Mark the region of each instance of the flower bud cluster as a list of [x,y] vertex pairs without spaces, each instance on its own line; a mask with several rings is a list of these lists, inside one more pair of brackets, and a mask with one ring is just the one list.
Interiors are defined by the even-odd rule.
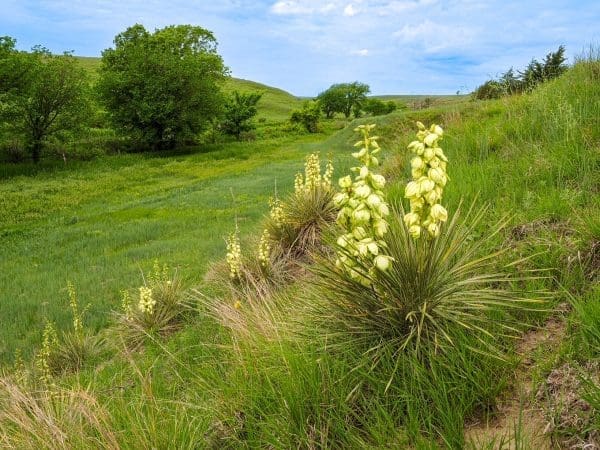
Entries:
[[296,173],[294,184],[295,194],[311,192],[320,187],[328,189],[331,188],[331,184],[334,168],[331,160],[328,161],[324,174],[321,176],[320,160],[319,153],[313,153],[306,157],[304,177],[301,173]]
[[410,202],[410,212],[406,214],[403,219],[412,237],[417,239],[425,232],[431,239],[440,235],[440,222],[445,222],[448,217],[447,211],[440,203],[443,193],[443,189],[449,179],[446,172],[447,158],[438,144],[443,136],[443,129],[438,125],[432,125],[428,130],[421,122],[417,122],[418,129],[417,140],[410,143],[407,148],[416,155],[411,161],[412,179],[405,188],[405,196]]
[[270,261],[270,253],[271,249],[270,240],[270,236],[269,231],[266,229],[264,229],[259,243],[258,254],[258,259],[261,266],[265,269],[269,267]]
[[138,307],[141,312],[150,315],[152,315],[154,311],[154,306],[156,305],[156,301],[152,295],[152,289],[146,286],[141,286],[139,289],[139,298]]
[[126,320],[131,321],[133,318],[133,310],[132,301],[129,292],[126,290],[122,290],[121,293],[121,304]]
[[270,217],[276,226],[279,228],[283,225],[285,218],[283,203],[277,198],[270,197],[269,201],[270,211]]
[[230,279],[239,279],[241,274],[242,261],[241,248],[237,228],[235,232],[230,234],[226,242],[227,249],[226,260],[230,270]]
[[350,175],[342,178],[338,181],[342,191],[334,196],[334,203],[340,210],[337,217],[337,222],[346,232],[338,238],[337,243],[340,248],[336,264],[338,268],[345,270],[353,278],[368,286],[370,282],[366,276],[356,269],[359,264],[368,266],[371,274],[375,274],[377,270],[384,271],[389,268],[392,258],[385,254],[386,245],[383,238],[387,231],[388,225],[385,219],[389,214],[389,208],[385,200],[385,195],[382,190],[385,185],[385,179],[382,175],[373,173],[370,168],[378,166],[379,162],[375,156],[380,150],[376,136],[371,137],[369,133],[376,125],[361,125],[354,130],[362,134],[363,139],[354,145],[361,149],[351,155],[360,161],[361,165],[351,169],[356,175],[353,181]]
[[59,345],[58,336],[55,328],[52,322],[46,320],[46,325],[43,332],[42,346],[38,352],[37,357],[35,362],[37,370],[39,371],[39,379],[45,384],[51,384],[52,380],[52,371],[50,365],[50,358]]
[[83,332],[83,323],[82,316],[79,312],[79,307],[76,292],[73,284],[69,280],[67,283],[67,288],[70,304],[71,309],[73,317],[73,326],[75,333],[79,333]]

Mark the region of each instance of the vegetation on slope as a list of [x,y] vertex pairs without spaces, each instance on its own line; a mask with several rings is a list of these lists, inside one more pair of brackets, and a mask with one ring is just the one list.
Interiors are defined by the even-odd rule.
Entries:
[[[239,310],[223,285],[200,284],[191,298],[198,307],[185,328],[165,341],[150,333],[142,352],[133,353],[117,337],[99,365],[92,358],[81,372],[54,378],[53,395],[34,395],[14,381],[3,381],[0,398],[0,444],[30,446],[41,436],[60,436],[62,440],[47,438],[44,442],[105,447],[250,448],[382,447],[465,448],[464,424],[493,417],[500,394],[509,395],[517,360],[514,341],[494,333],[480,344],[492,344],[503,351],[501,360],[483,350],[471,333],[453,329],[454,346],[442,353],[429,346],[425,358],[408,352],[391,359],[383,356],[376,368],[360,348],[350,346],[334,352],[322,330],[311,326],[310,276],[299,269],[296,283],[277,293],[248,291]],[[512,214],[509,226],[490,241],[488,248],[505,250],[498,264],[529,257],[513,270],[546,269],[547,277],[527,282],[527,289],[548,289],[555,297],[541,309],[521,312],[515,317],[528,327],[542,324],[560,302],[572,306],[567,337],[556,351],[532,355],[541,388],[553,371],[567,365],[583,380],[574,393],[590,405],[583,425],[554,420],[553,439],[557,444],[574,438],[585,444],[597,439],[599,380],[594,378],[598,360],[598,261],[600,106],[600,61],[593,57],[577,64],[564,75],[523,96],[358,120],[353,125],[376,122],[381,146],[388,152],[383,171],[392,182],[387,192],[389,202],[401,202],[410,173],[407,148],[416,120],[441,123],[444,128],[444,151],[451,162],[448,171],[451,181],[444,193],[444,204],[451,213],[463,202],[492,205],[469,237],[475,241],[502,216]],[[136,155],[119,158],[125,181],[107,197],[96,193],[97,182],[109,180],[99,166],[72,169],[70,181],[94,194],[76,208],[95,220],[84,226],[91,238],[73,254],[85,254],[98,235],[107,240],[126,236],[108,221],[100,228],[107,202],[117,210],[132,209],[138,218],[150,219],[149,235],[140,235],[136,226],[130,249],[111,261],[124,263],[140,255],[141,243],[148,239],[155,243],[155,251],[141,255],[146,261],[154,256],[186,270],[185,263],[200,271],[225,253],[225,244],[213,238],[233,229],[235,216],[244,242],[257,226],[276,178],[279,196],[291,190],[291,174],[300,167],[302,154],[333,151],[337,177],[347,172],[347,152],[354,140],[351,125],[322,142],[306,136],[303,146],[283,140],[224,146],[215,153],[148,158]],[[60,208],[29,223],[24,213],[7,233],[13,262],[1,272],[26,287],[25,272],[12,273],[33,247],[43,256],[49,249],[41,244],[61,231]],[[117,302],[116,289],[137,286],[132,271],[116,270],[110,275],[124,283],[113,289],[112,306]],[[57,172],[17,178],[42,194],[47,187],[36,179],[57,177]],[[80,276],[73,284],[84,286],[97,265],[81,260],[76,263]],[[164,246],[164,235],[177,239],[187,235],[178,253]],[[61,305],[49,302],[47,307],[67,322],[66,301]],[[111,279],[107,276],[88,281],[88,296]],[[527,447],[527,438],[518,427],[511,437],[519,447]],[[155,204],[174,205],[164,216],[155,217]],[[494,438],[472,444],[477,448],[495,447],[500,441]],[[98,258],[111,256],[104,246],[91,248]],[[201,220],[206,217],[223,219],[209,229]],[[18,200],[15,193],[2,197],[10,208]],[[210,184],[197,183],[197,171],[210,179]],[[175,208],[183,218],[169,226]],[[172,183],[166,196],[159,187],[164,182]],[[209,253],[188,251],[209,244]],[[54,194],[58,206],[70,197]],[[223,173],[207,175],[216,163]],[[63,235],[64,246],[74,241],[73,236]],[[155,186],[149,183],[147,173],[154,173]],[[236,203],[227,199],[232,186]],[[56,193],[62,189],[61,180],[56,178]],[[58,292],[58,283],[44,292]],[[140,175],[137,181],[130,176],[133,169]],[[562,411],[560,404],[547,411]],[[100,292],[98,302],[108,299]],[[220,163],[209,160],[225,156]]]

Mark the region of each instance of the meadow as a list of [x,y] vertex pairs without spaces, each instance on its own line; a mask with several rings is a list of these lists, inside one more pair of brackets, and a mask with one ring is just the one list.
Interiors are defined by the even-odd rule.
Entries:
[[[428,108],[398,111],[387,116],[325,121],[319,134],[282,132],[278,126],[301,101],[284,92],[266,87],[255,141],[211,144],[164,154],[117,154],[84,161],[47,161],[38,165],[0,166],[0,237],[2,244],[0,271],[0,361],[7,367],[15,365],[17,349],[27,362],[41,346],[45,320],[53,320],[58,330],[68,330],[72,322],[67,282],[74,284],[89,332],[118,336],[112,311],[121,310],[122,290],[139,288],[156,260],[175,271],[185,287],[186,304],[194,311],[177,332],[166,339],[148,332],[142,350],[129,351],[118,338],[75,371],[57,375],[48,391],[60,394],[31,396],[5,381],[0,401],[6,412],[16,397],[40,407],[34,415],[0,414],[0,443],[18,448],[43,444],[53,448],[265,448],[553,448],[597,442],[600,423],[598,277],[600,230],[600,62],[592,56],[575,64],[566,74],[526,94],[483,102],[456,96],[435,100]],[[452,215],[462,203],[490,206],[467,240],[475,242],[507,214],[507,225],[478,250],[503,249],[498,265],[526,257],[513,271],[543,270],[541,278],[523,281],[525,290],[545,290],[546,303],[518,313],[518,338],[506,338],[491,324],[493,345],[502,349],[503,358],[467,350],[478,345],[474,330],[453,334],[457,345],[445,353],[423,359],[408,352],[371,368],[358,347],[334,351],[311,311],[312,278],[300,270],[285,288],[252,304],[253,292],[236,291],[233,297],[205,277],[224,264],[227,237],[238,225],[243,249],[253,246],[269,213],[268,198],[293,195],[295,173],[302,170],[306,156],[319,151],[322,161],[331,153],[335,180],[349,172],[356,125],[373,123],[382,149],[382,172],[388,180],[386,192],[390,203],[401,202],[410,173],[408,143],[414,139],[416,121],[443,125],[449,178],[443,204]],[[580,423],[570,421],[569,413],[582,414],[573,403],[556,404],[554,397],[572,394],[591,405]],[[258,89],[251,81],[231,80],[236,89]],[[553,373],[566,381],[570,372],[578,374],[557,387],[548,381]],[[232,306],[234,297],[249,305],[239,313]],[[76,404],[81,416],[64,413]],[[545,329],[555,330],[554,336],[543,335]]]

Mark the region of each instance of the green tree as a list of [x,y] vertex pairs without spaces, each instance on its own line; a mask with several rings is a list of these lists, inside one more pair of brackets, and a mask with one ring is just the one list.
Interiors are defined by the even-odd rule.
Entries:
[[221,124],[221,129],[227,134],[236,136],[236,140],[240,140],[241,133],[254,129],[256,126],[250,121],[257,113],[257,102],[262,98],[262,93],[241,93],[235,90],[232,95],[225,104],[224,111],[224,118]]
[[316,133],[318,130],[318,124],[320,116],[321,111],[321,107],[317,101],[308,101],[303,104],[303,109],[293,111],[290,118],[291,123],[295,123],[303,125],[306,130],[311,133]]
[[142,25],[136,24],[114,37],[114,47],[103,51],[98,91],[115,127],[155,149],[170,148],[185,138],[193,137],[221,112],[224,102],[220,89],[220,84],[227,74],[227,70],[216,50],[217,42],[212,33],[200,27],[188,25],[169,26],[150,33]]
[[370,87],[366,84],[358,82],[346,83],[335,84],[325,91],[320,94],[317,98],[321,107],[327,118],[332,118],[335,113],[342,113],[348,119],[353,111],[360,115],[362,108],[362,103],[366,100],[366,96],[370,91]]
[[373,116],[389,114],[397,109],[397,104],[393,101],[385,102],[379,99],[373,98],[369,98],[364,101],[363,108],[364,112],[373,115]]
[[333,118],[335,113],[341,113],[344,109],[346,95],[344,85],[341,84],[331,85],[329,89],[320,93],[317,98],[323,112],[328,120],[329,119]]
[[1,72],[0,95],[2,119],[9,123],[9,129],[22,135],[35,163],[40,160],[43,143],[48,137],[61,131],[78,129],[89,117],[88,80],[85,71],[70,54],[52,55],[47,49],[37,46],[29,53],[16,51],[14,47],[15,41],[10,38],[0,38],[0,62]]

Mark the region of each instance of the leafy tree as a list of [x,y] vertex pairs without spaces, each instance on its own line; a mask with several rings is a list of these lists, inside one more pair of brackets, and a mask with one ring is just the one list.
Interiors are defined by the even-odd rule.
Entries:
[[325,91],[320,94],[317,98],[327,118],[332,118],[335,113],[342,113],[348,119],[353,111],[360,115],[362,108],[362,103],[366,100],[366,96],[370,91],[370,87],[366,84],[357,82],[347,83],[335,84]]
[[255,127],[251,120],[257,113],[257,109],[256,105],[263,95],[260,93],[241,93],[235,90],[232,95],[225,105],[224,112],[224,119],[221,125],[222,130],[227,134],[234,135],[239,141],[242,132],[250,131]]
[[561,45],[556,52],[552,52],[548,53],[542,62],[532,59],[525,69],[516,75],[512,67],[500,76],[498,80],[489,80],[475,90],[475,97],[478,99],[486,99],[499,98],[504,95],[510,95],[532,90],[539,84],[557,77],[564,73],[567,69],[565,53],[565,47]]
[[337,84],[331,86],[331,87],[317,96],[317,100],[321,106],[321,108],[327,119],[333,118],[334,114],[343,112],[346,101],[346,90],[343,84]]
[[300,110],[293,111],[290,119],[291,123],[297,123],[303,125],[306,130],[311,133],[316,133],[318,130],[318,122],[320,117],[321,107],[317,101],[308,101],[303,104],[303,108]]
[[70,54],[52,55],[47,49],[37,46],[30,53],[16,51],[14,47],[15,41],[10,38],[0,38],[0,62],[1,72],[0,94],[2,105],[0,112],[3,119],[9,123],[9,128],[23,135],[35,163],[40,160],[44,140],[60,131],[73,130],[80,127],[89,115],[89,103],[87,93],[88,80],[85,71]]
[[115,47],[103,51],[98,91],[115,127],[157,149],[172,147],[184,138],[193,136],[220,113],[223,101],[219,86],[228,72],[216,50],[217,42],[212,33],[200,27],[188,25],[169,26],[150,33],[142,25],[136,24],[116,36],[114,40]]
[[368,98],[364,103],[363,108],[364,112],[373,115],[373,116],[389,114],[397,109],[397,104],[393,101],[385,102],[379,99],[373,98]]

